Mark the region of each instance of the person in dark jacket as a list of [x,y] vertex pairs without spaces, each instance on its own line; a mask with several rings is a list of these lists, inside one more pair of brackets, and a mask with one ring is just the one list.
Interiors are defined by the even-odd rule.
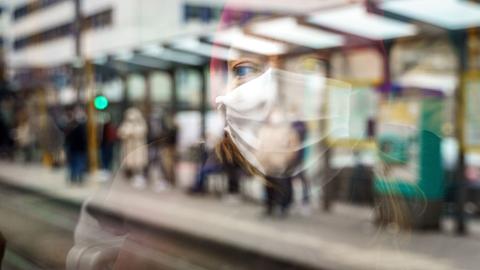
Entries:
[[14,142],[12,136],[12,129],[8,122],[5,119],[1,113],[0,116],[0,154],[2,157],[6,157],[10,159],[13,159],[13,150]]
[[85,120],[86,120],[84,112],[80,108],[76,108],[70,116],[70,120],[67,126],[66,131],[66,135],[65,139],[67,159],[68,163],[70,176],[70,180],[72,184],[82,184],[87,161],[87,148],[86,127]]
[[0,269],[2,264],[2,263],[6,248],[6,241],[4,237],[0,231]]
[[[309,184],[304,175],[303,172],[301,172],[288,177],[279,177],[265,176],[267,182],[264,186],[265,188],[265,205],[266,209],[265,215],[274,215],[277,207],[279,207],[281,217],[282,216],[286,216],[293,201],[293,180],[298,177],[302,183],[303,189],[303,196],[302,200],[304,204],[309,204]],[[304,124],[300,122],[294,122],[292,126],[294,133],[292,136],[298,136],[300,140],[304,140],[306,134],[306,130]],[[295,162],[301,162],[305,151],[301,150],[296,155]]]
[[[242,172],[241,167],[233,162],[223,162],[219,160],[213,148],[212,152],[210,150],[208,154],[206,150],[204,157],[201,159],[205,161],[202,165],[196,177],[195,181],[193,185],[188,191],[192,194],[202,194],[206,192],[207,180],[208,176],[214,174],[220,173],[224,173],[227,177],[228,181],[228,195],[235,195],[239,193],[239,183],[241,176]],[[228,136],[227,133],[224,133],[224,137]]]
[[102,129],[100,145],[101,155],[101,161],[102,169],[107,170],[105,171],[111,172],[113,168],[112,169],[113,161],[113,155],[115,144],[117,141],[117,130],[115,126],[112,122],[109,115],[105,115],[105,121],[103,124]]

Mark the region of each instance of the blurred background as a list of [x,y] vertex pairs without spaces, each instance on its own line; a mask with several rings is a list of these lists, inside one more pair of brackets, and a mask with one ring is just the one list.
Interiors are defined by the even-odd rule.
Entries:
[[[0,0],[0,236],[0,269],[423,269],[478,269],[478,252],[480,248],[480,105],[480,1],[469,0],[261,0]],[[348,110],[348,132],[332,132],[321,142],[321,158],[301,176],[292,179],[290,214],[264,217],[265,180],[241,170],[238,166],[211,161],[217,143],[224,138],[225,116],[216,108],[215,99],[225,89],[227,63],[242,53],[279,61],[285,69],[317,74],[348,85],[352,93],[347,96],[340,90],[329,90],[326,109],[333,112]],[[317,125],[332,129],[345,124],[323,119]]]

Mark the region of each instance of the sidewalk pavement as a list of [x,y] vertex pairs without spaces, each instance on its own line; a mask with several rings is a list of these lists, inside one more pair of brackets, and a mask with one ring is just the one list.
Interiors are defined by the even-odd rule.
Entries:
[[81,205],[85,199],[92,195],[99,187],[96,181],[91,181],[92,176],[89,176],[85,186],[81,187],[74,187],[68,184],[66,170],[63,168],[53,169],[49,169],[39,164],[21,164],[10,162],[0,161],[0,181],[5,184],[32,191],[57,199],[71,203]]
[[[480,244],[480,233],[464,237],[456,237],[447,232],[413,233],[398,232],[393,229],[379,230],[372,223],[372,212],[370,208],[339,204],[334,209],[333,213],[329,214],[317,212],[307,217],[294,210],[290,217],[285,220],[260,218],[261,207],[248,203],[233,204],[210,198],[189,197],[180,191],[171,190],[158,193],[148,190],[134,190],[120,176],[106,189],[92,179],[85,187],[70,187],[66,183],[64,170],[53,171],[39,166],[25,166],[0,161],[0,181],[26,188],[30,188],[49,196],[78,203],[97,192],[106,191],[108,196],[96,197],[92,202],[110,211],[120,213],[137,220],[207,239],[224,243],[280,258],[324,269],[392,269],[407,270],[478,269]],[[189,166],[178,168],[188,172]]]

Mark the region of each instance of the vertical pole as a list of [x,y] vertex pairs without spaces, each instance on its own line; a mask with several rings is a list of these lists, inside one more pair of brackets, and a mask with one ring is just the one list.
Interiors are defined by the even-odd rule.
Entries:
[[145,112],[144,110],[146,120],[148,125],[151,122],[149,121],[152,111],[152,96],[151,77],[151,73],[146,71],[143,75],[145,87],[145,91],[144,104]]
[[75,19],[73,23],[73,31],[75,42],[75,55],[76,57],[74,65],[74,75],[73,73],[74,79],[75,87],[77,98],[77,103],[80,103],[81,97],[81,93],[83,86],[83,73],[81,68],[82,60],[82,54],[81,45],[82,41],[81,39],[82,23],[81,0],[74,0],[74,9]]
[[[322,211],[326,212],[330,212],[331,210],[333,198],[333,187],[332,183],[331,160],[331,151],[329,143],[329,140],[323,140],[321,147],[324,152],[323,161],[323,176],[322,180],[323,184],[323,195],[321,198]],[[327,77],[331,76],[331,65],[329,60],[325,60],[325,72]],[[327,134],[328,124],[327,120],[325,119],[320,121],[321,129],[324,134]],[[328,88],[325,97],[325,103],[323,104],[324,110],[327,116],[328,104]]]
[[48,167],[52,166],[52,156],[50,152],[48,151],[49,147],[46,144],[45,135],[48,131],[48,110],[46,102],[45,90],[42,87],[38,88],[36,92],[37,100],[39,101],[38,106],[38,111],[41,116],[39,125],[43,136],[40,147],[42,150],[42,163]]
[[379,47],[378,50],[382,59],[383,67],[383,83],[385,87],[388,87],[391,83],[391,71],[390,62],[391,50],[393,45],[393,41],[389,40],[383,42],[383,46]]
[[85,65],[87,104],[87,134],[88,152],[89,170],[92,172],[98,169],[98,156],[97,133],[97,128],[96,113],[94,105],[95,91],[95,79],[93,65],[91,61],[87,61]]
[[171,105],[170,110],[172,117],[175,117],[176,114],[178,109],[178,98],[177,94],[176,75],[176,71],[177,70],[173,69],[168,72],[168,73],[171,82],[170,97],[170,101]]
[[[152,138],[151,134],[152,128],[152,111],[151,90],[152,92],[151,85],[151,73],[150,71],[146,71],[142,73],[145,89],[145,94],[143,102],[144,104],[143,108],[144,108],[143,112],[147,126],[147,148],[150,153],[150,149],[154,149],[154,152],[158,150],[155,145],[157,144],[153,143],[152,145],[153,140],[157,139],[156,138]],[[149,161],[147,163],[147,172],[150,172],[150,170],[153,164],[149,157]]]
[[81,0],[74,0],[75,16],[74,26],[75,46],[75,53],[77,57],[80,57],[82,53],[81,50],[81,35],[82,19],[81,4]]
[[122,96],[122,100],[121,111],[124,113],[128,108],[130,104],[129,105],[128,88],[128,79],[127,74],[122,73],[121,75],[120,73],[120,77],[122,84],[122,92],[123,92]]
[[451,41],[455,48],[459,62],[458,72],[459,84],[455,94],[455,124],[456,138],[459,144],[458,155],[458,161],[455,175],[457,183],[456,198],[456,233],[459,235],[465,235],[467,232],[464,209],[466,201],[467,191],[465,173],[465,144],[464,137],[465,115],[465,99],[464,95],[465,79],[465,72],[467,67],[468,57],[466,42],[467,42],[467,37],[465,31],[450,32]]
[[207,142],[206,129],[206,121],[207,105],[207,101],[206,76],[205,67],[200,67],[197,69],[200,76],[201,83],[200,84],[200,96],[201,94],[200,107],[201,120],[200,129],[200,135],[202,143],[200,145],[200,166],[206,162],[208,158]]
[[[177,128],[175,121],[176,115],[178,111],[178,101],[177,90],[176,73],[176,69],[174,68],[168,72],[171,81],[170,98],[171,107],[170,108],[170,114],[169,116],[174,124],[173,128]],[[171,183],[172,187],[176,185],[176,173],[175,169],[177,164],[177,160],[176,145],[168,145],[167,147],[169,152],[168,152],[171,159],[171,163],[168,169]],[[175,133],[176,136],[176,130]]]
[[202,141],[206,142],[206,124],[207,104],[207,92],[206,85],[207,87],[205,75],[206,76],[205,68],[203,66],[198,68],[198,72],[200,76],[201,81],[200,85],[201,97],[200,109],[201,117],[201,137]]

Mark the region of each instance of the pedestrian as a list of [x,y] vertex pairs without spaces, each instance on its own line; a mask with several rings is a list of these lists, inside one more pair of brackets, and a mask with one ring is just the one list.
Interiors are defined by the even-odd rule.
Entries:
[[[64,159],[63,154],[67,154],[65,146],[66,146],[65,136],[78,122],[85,122],[85,113],[81,112],[81,109],[78,108],[69,110],[68,115],[68,123],[63,128],[63,132],[48,112],[43,112],[39,113],[33,127],[36,139],[37,146],[38,146],[42,153],[42,160],[48,167],[59,168]],[[74,120],[77,116],[78,120]],[[75,112],[79,110],[80,112]]]
[[361,152],[355,151],[353,154],[355,163],[353,169],[352,173],[350,177],[348,186],[349,194],[349,200],[354,203],[365,204],[369,204],[373,202],[373,191],[372,176],[368,168],[364,163]]
[[161,137],[162,145],[160,150],[161,154],[162,165],[163,171],[171,186],[175,185],[176,181],[175,166],[176,168],[176,149],[177,143],[178,127],[175,121],[173,114],[168,113],[163,116],[162,121],[162,133]]
[[[205,154],[206,158],[202,158],[202,165],[196,176],[195,181],[189,190],[189,194],[203,194],[206,192],[207,180],[208,176],[214,174],[218,174],[222,173],[226,175],[228,183],[228,189],[227,191],[230,198],[234,198],[239,192],[239,183],[242,171],[240,167],[234,162],[221,162],[215,154],[214,150],[207,146],[203,148],[205,148],[208,153],[209,154]],[[229,135],[226,133],[224,133],[224,137]]]
[[129,180],[133,180],[133,187],[142,188],[146,187],[145,170],[148,164],[147,133],[147,125],[139,109],[133,107],[128,109],[125,113],[124,119],[118,130],[118,136],[121,140],[122,163],[122,167],[126,176]]
[[82,108],[78,107],[72,110],[70,113],[69,121],[66,128],[65,142],[66,146],[67,161],[69,167],[70,183],[80,185],[84,182],[84,175],[87,165],[87,159],[86,116]]
[[1,268],[3,259],[6,249],[6,241],[4,237],[0,231],[0,266]]
[[112,122],[109,114],[105,113],[103,118],[103,122],[101,130],[100,144],[101,167],[108,179],[112,171],[113,167],[113,158],[114,148],[117,141],[117,130],[115,126]]
[[34,134],[29,120],[26,113],[20,113],[19,122],[15,130],[15,137],[14,135],[16,146],[21,155],[24,162],[31,162],[33,158]]
[[162,122],[161,114],[157,110],[157,112],[151,114],[148,120],[148,157],[149,163],[147,168],[147,172],[148,178],[153,184],[153,189],[158,192],[163,191],[168,188],[168,175],[165,168],[161,154],[162,148],[164,144]]
[[6,158],[10,160],[14,159],[13,158],[13,152],[12,150],[14,145],[14,141],[12,131],[12,127],[9,122],[6,116],[4,116],[4,112],[0,113],[0,155],[2,158]]

